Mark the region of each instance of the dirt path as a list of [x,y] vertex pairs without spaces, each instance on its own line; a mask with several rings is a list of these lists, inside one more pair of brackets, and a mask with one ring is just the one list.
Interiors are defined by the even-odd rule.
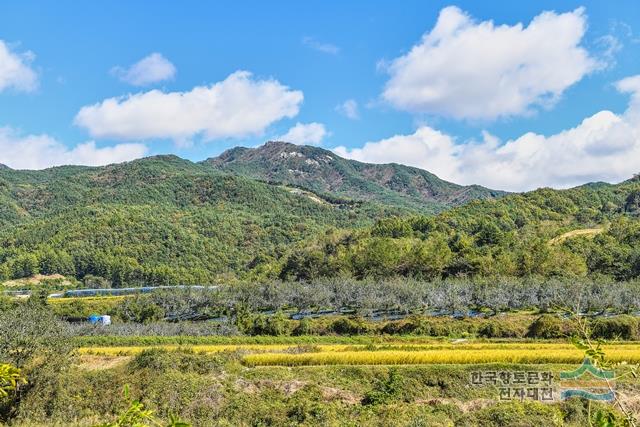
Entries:
[[558,244],[563,242],[568,239],[579,236],[586,236],[591,237],[604,232],[604,228],[593,228],[573,230],[562,234],[552,239],[548,243],[551,245]]

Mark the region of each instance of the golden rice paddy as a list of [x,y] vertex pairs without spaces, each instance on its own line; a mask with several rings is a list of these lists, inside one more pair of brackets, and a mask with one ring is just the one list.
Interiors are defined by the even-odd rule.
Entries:
[[[244,357],[244,362],[250,366],[295,366],[318,365],[405,365],[428,364],[472,364],[495,363],[539,364],[558,363],[579,363],[584,357],[584,353],[576,349],[558,349],[554,350],[544,349],[497,349],[475,350],[452,349],[450,350],[418,351],[399,351],[395,350],[367,351],[321,352],[296,354],[276,353],[251,354]],[[617,349],[607,351],[608,359],[615,362],[625,361],[631,363],[640,362],[640,348],[632,349]]]
[[[199,353],[214,353],[234,351],[265,352],[278,352],[291,351],[295,350],[298,346],[289,344],[239,344],[237,345],[168,345],[146,346],[115,346],[93,347],[84,347],[79,349],[79,353],[85,355],[118,356],[130,356],[138,354],[145,350],[151,349],[176,350],[187,350]],[[355,346],[338,344],[333,344],[329,345],[321,345],[313,346],[313,348],[324,352],[345,350]]]
[[[493,363],[552,364],[579,363],[584,357],[584,352],[566,343],[504,342],[454,343],[403,343],[399,342],[371,345],[328,344],[316,345],[266,344],[206,345],[113,346],[109,347],[86,347],[79,350],[80,354],[103,356],[131,356],[151,348],[170,350],[186,349],[201,353],[216,353],[228,351],[242,351],[248,353],[243,356],[243,362],[248,366],[302,366],[325,365],[406,365],[429,364],[474,364]],[[614,362],[640,363],[640,343],[630,342],[610,344],[604,347],[607,359]]]

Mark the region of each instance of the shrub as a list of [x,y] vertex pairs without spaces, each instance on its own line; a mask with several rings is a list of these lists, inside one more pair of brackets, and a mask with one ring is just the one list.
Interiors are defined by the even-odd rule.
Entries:
[[31,300],[0,314],[0,360],[19,368],[28,379],[28,383],[21,387],[19,395],[5,402],[0,409],[0,419],[7,419],[21,413],[23,404],[41,396],[49,396],[55,394],[58,390],[60,373],[67,371],[71,363],[71,357],[72,347],[69,335],[64,323],[60,322],[51,312],[47,306],[41,305]]
[[408,334],[432,336],[437,337],[454,337],[467,336],[475,333],[477,329],[477,322],[463,319],[442,318],[438,318],[419,316],[413,316],[405,320],[390,322],[384,325],[381,330],[382,333],[398,335],[404,335]]
[[483,322],[478,329],[478,335],[482,337],[491,338],[518,338],[523,336],[525,332],[523,326],[505,321],[489,320],[490,321]]
[[280,311],[275,314],[270,316],[260,314],[253,316],[251,320],[245,321],[246,325],[244,328],[244,332],[250,335],[260,335],[279,336],[290,335],[292,330],[292,324],[293,322],[286,318]]
[[387,377],[381,380],[379,379],[375,384],[372,390],[366,392],[362,400],[362,405],[374,405],[387,403],[393,400],[399,396],[402,390],[403,383],[402,378],[396,369],[390,369]]
[[559,425],[561,418],[561,414],[557,408],[537,402],[510,402],[487,407],[478,411],[474,415],[475,421],[474,425],[492,427],[531,426],[548,426]]
[[148,295],[137,295],[136,297],[125,299],[116,309],[116,315],[125,322],[148,323],[162,319],[165,315],[164,311],[161,307],[154,303]]
[[302,318],[298,323],[292,332],[292,335],[298,336],[307,335],[312,335],[317,334],[317,328],[315,328],[313,322],[307,318]]
[[565,335],[566,331],[562,320],[556,316],[549,314],[544,314],[536,319],[529,327],[527,333],[527,337],[548,339],[559,338]]
[[131,372],[136,372],[142,369],[148,369],[159,373],[174,369],[184,373],[188,372],[192,372],[200,374],[206,374],[220,367],[223,363],[220,357],[207,354],[199,354],[187,349],[182,349],[179,351],[170,351],[162,349],[148,349],[140,353],[131,360],[128,367]]
[[342,335],[353,335],[367,333],[370,331],[370,326],[362,318],[357,317],[353,318],[341,318],[334,321],[331,325],[331,329],[334,333]]
[[592,327],[593,336],[597,338],[610,339],[619,339],[632,340],[638,338],[638,321],[633,317],[626,315],[605,319],[599,319],[595,321]]
[[21,370],[11,365],[5,364],[0,364],[0,401],[10,396],[10,394],[16,390],[20,384],[26,384],[26,379],[23,375]]
[[417,327],[416,321],[410,320],[406,321],[394,321],[386,323],[381,329],[381,333],[385,334],[394,335],[398,335],[413,334]]

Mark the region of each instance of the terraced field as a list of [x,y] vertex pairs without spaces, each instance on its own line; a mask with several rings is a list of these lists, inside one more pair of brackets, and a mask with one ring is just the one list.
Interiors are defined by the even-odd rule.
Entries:
[[[168,350],[186,349],[199,353],[214,353],[239,351],[245,353],[242,358],[244,364],[248,366],[299,366],[322,365],[400,365],[510,363],[529,364],[578,363],[584,358],[584,353],[570,344],[551,342],[438,342],[408,343],[400,341],[380,344],[242,344],[196,345],[120,346],[85,347],[80,349],[82,355],[113,356],[132,356],[150,348],[160,348]],[[606,345],[604,349],[608,359],[615,362],[640,363],[640,342],[626,342]]]

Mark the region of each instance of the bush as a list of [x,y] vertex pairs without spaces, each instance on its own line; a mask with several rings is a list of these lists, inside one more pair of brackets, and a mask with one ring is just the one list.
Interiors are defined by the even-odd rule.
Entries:
[[126,298],[115,310],[116,315],[125,322],[148,323],[163,319],[165,315],[164,311],[161,307],[154,303],[148,295],[138,295],[132,298]]
[[381,329],[381,333],[391,335],[403,335],[410,334],[414,333],[418,326],[417,321],[413,319],[402,321],[394,321],[386,323]]
[[506,321],[489,320],[482,323],[478,329],[478,335],[482,337],[491,338],[521,338],[525,333],[524,328],[520,325]]
[[314,335],[318,333],[317,329],[311,320],[307,318],[302,318],[298,323],[291,333],[295,336],[310,335]]
[[550,339],[563,337],[567,332],[562,320],[556,316],[549,314],[544,314],[536,319],[529,327],[526,337]]
[[21,387],[19,395],[12,399],[8,399],[0,408],[0,421],[9,419],[19,415],[25,402],[27,406],[31,399],[37,399],[41,396],[51,396],[60,390],[59,386],[60,374],[68,370],[72,360],[72,346],[69,334],[64,323],[59,321],[45,305],[41,305],[35,300],[30,300],[0,314],[0,360],[4,363],[9,363],[19,369],[28,379],[28,383]]
[[270,316],[261,314],[253,315],[249,315],[249,318],[245,320],[245,325],[242,331],[252,336],[253,335],[286,336],[291,334],[293,321],[291,321],[285,317],[283,313],[278,312]]
[[597,338],[610,339],[618,339],[631,340],[638,339],[638,322],[636,318],[626,315],[605,319],[599,319],[595,321],[592,327],[593,336]]
[[387,403],[398,397],[401,393],[403,386],[403,381],[402,376],[398,373],[397,369],[390,369],[387,377],[383,379],[378,379],[372,390],[366,392],[362,400],[362,405],[375,405]]
[[160,349],[151,349],[143,351],[139,354],[130,362],[128,367],[131,372],[136,372],[142,369],[148,369],[158,373],[167,371],[171,369],[177,370],[183,373],[190,372],[201,374],[206,374],[222,366],[222,359],[216,356],[205,354],[199,354],[187,349],[182,349],[179,351],[171,351]]
[[91,297],[84,297],[80,298],[68,298],[54,299],[50,300],[50,306],[56,315],[68,319],[84,319],[93,314],[101,314],[116,315],[118,305],[121,304],[121,299],[117,298]]
[[478,411],[474,414],[475,422],[473,425],[492,427],[533,426],[549,426],[558,425],[562,417],[560,411],[555,407],[537,402],[510,402],[493,405]]
[[463,337],[471,335],[477,332],[478,322],[467,319],[438,318],[419,316],[413,316],[405,320],[389,322],[382,327],[381,332],[386,334],[401,335],[411,334],[438,337]]
[[331,329],[334,333],[342,335],[351,335],[364,334],[370,332],[370,326],[362,318],[358,317],[352,318],[341,318],[333,321],[331,325]]

